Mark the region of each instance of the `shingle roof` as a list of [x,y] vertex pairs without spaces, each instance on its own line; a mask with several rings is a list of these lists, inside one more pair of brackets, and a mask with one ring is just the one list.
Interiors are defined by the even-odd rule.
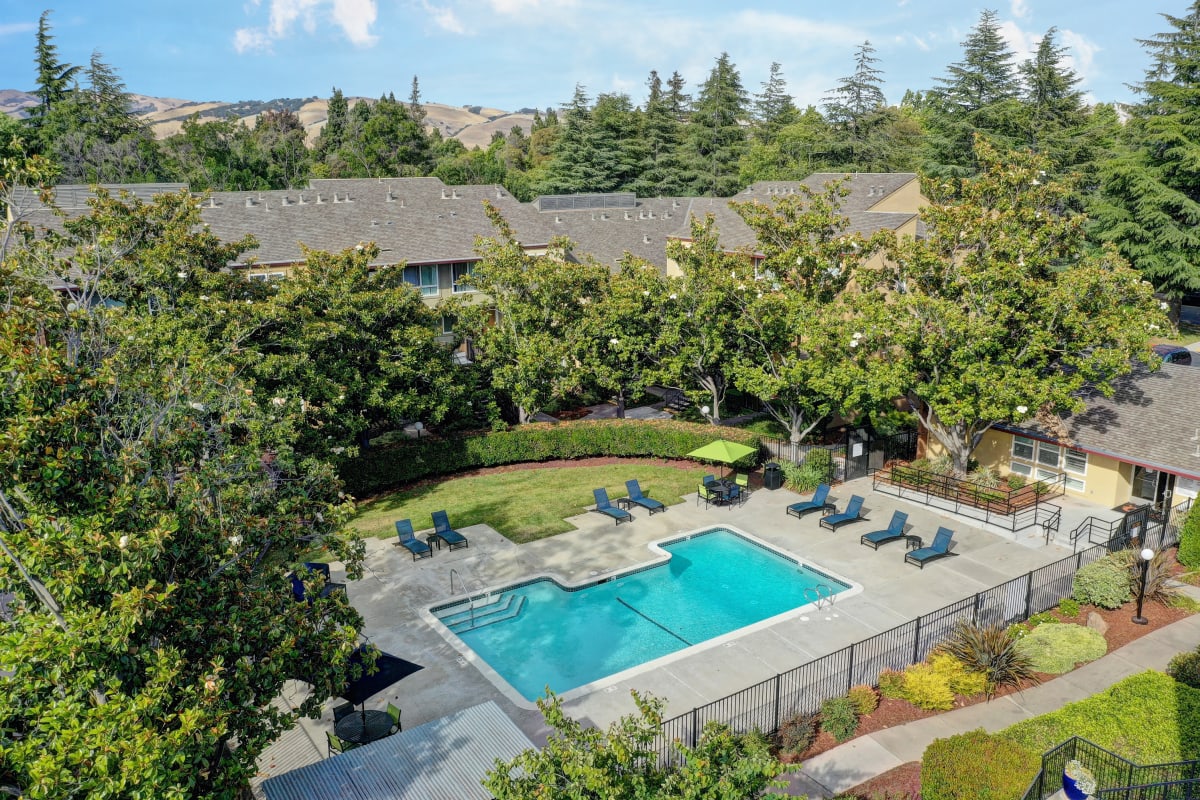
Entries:
[[1140,368],[1116,381],[1114,395],[1110,399],[1093,390],[1084,394],[1087,410],[1064,419],[1072,446],[1153,468],[1200,480],[1200,367],[1167,364],[1154,373]]
[[577,258],[587,254],[608,267],[615,268],[618,261],[627,253],[661,267],[666,265],[666,240],[686,219],[688,198],[656,198],[652,199],[637,199],[633,207],[580,210],[560,210],[540,212],[542,224],[558,235],[566,236],[575,244],[574,251]]

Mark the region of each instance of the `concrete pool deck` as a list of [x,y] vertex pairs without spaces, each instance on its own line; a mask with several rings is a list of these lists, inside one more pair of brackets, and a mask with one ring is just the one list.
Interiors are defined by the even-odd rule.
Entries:
[[[406,729],[493,699],[535,743],[544,742],[547,731],[538,712],[515,705],[429,622],[428,608],[463,593],[461,578],[474,591],[547,573],[573,585],[652,560],[649,542],[725,523],[865,586],[863,592],[801,618],[788,619],[713,647],[683,656],[563,704],[566,712],[580,721],[603,727],[634,710],[630,689],[664,698],[669,719],[938,608],[1067,556],[1071,550],[1044,542],[1041,532],[999,533],[960,518],[895,497],[872,492],[869,478],[836,486],[830,496],[841,509],[852,493],[864,496],[867,520],[846,526],[836,533],[820,528],[815,513],[801,520],[785,515],[785,507],[799,498],[791,491],[758,489],[740,507],[705,507],[692,496],[653,517],[635,508],[634,522],[615,526],[610,518],[590,512],[568,520],[579,529],[517,546],[483,524],[460,529],[471,540],[468,549],[436,551],[434,557],[414,563],[407,551],[392,544],[396,539],[368,540],[364,578],[348,585],[349,599],[365,618],[364,635],[385,651],[422,665],[423,669],[390,686],[367,702],[367,708],[385,708],[389,701],[401,706]],[[886,527],[894,509],[909,513],[909,533],[924,536],[927,545],[940,525],[955,529],[955,558],[937,560],[922,570],[904,563],[905,544],[896,542],[874,551],[859,544],[861,534]],[[304,720],[267,750],[260,762],[263,778],[325,757],[325,732],[332,729],[332,715],[328,708],[320,720]],[[334,580],[344,579],[334,563]]]

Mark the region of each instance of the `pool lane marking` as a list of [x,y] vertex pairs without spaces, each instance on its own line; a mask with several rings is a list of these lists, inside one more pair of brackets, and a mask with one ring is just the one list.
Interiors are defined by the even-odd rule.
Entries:
[[643,613],[619,597],[615,598],[618,602],[646,620],[658,627],[679,640],[688,646],[692,646],[692,643],[673,631],[652,618]]

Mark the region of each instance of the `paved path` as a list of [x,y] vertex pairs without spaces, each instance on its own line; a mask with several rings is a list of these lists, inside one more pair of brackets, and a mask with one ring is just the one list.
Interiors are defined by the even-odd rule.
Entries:
[[[980,728],[993,732],[1025,719],[1049,712],[1099,692],[1126,677],[1151,669],[1164,670],[1171,657],[1200,644],[1200,615],[1193,615],[1148,634],[1097,660],[1042,685],[986,703],[982,703],[880,731],[858,738],[804,762],[800,773],[791,776],[788,795],[807,794],[811,800],[832,797],[904,763],[920,760],[925,749],[933,740]],[[1200,599],[1200,590],[1186,585],[1183,590],[1193,598]]]

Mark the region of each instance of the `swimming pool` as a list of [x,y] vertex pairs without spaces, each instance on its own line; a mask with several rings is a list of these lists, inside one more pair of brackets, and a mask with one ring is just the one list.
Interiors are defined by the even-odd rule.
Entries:
[[651,545],[669,556],[668,560],[577,587],[565,587],[550,578],[538,578],[476,596],[473,600],[432,607],[434,616],[528,702],[542,695],[547,686],[561,694],[775,617],[799,610],[851,588],[851,584],[745,535],[727,529],[717,528]]

